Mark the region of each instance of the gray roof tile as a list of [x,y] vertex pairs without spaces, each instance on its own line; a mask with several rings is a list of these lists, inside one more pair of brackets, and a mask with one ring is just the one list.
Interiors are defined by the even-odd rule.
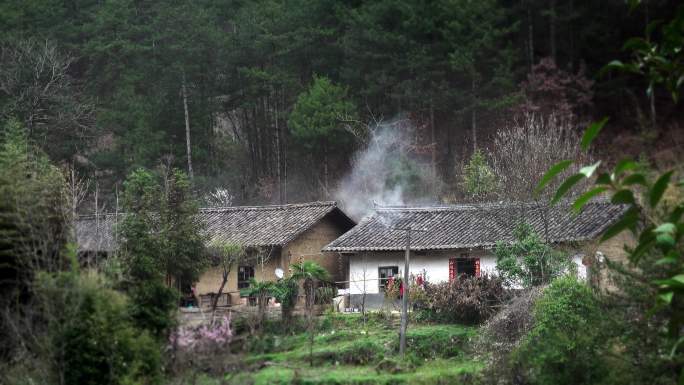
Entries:
[[427,230],[423,232],[412,232],[411,250],[416,250],[491,247],[498,241],[512,241],[514,226],[523,221],[531,224],[537,233],[555,243],[588,240],[596,238],[610,225],[616,221],[624,214],[628,207],[624,205],[615,205],[601,201],[589,202],[580,213],[575,214],[570,211],[568,205],[560,205],[552,207],[527,203],[501,203],[469,204],[440,207],[390,207],[380,208],[360,221],[358,225],[325,247],[324,251],[348,252],[382,250],[387,251],[405,249],[405,232],[390,228],[409,228]]
[[[296,238],[326,216],[332,213],[342,217],[350,228],[354,222],[345,215],[337,206],[336,202],[312,202],[308,203],[266,206],[247,206],[200,209],[199,215],[206,228],[210,244],[214,240],[233,242],[248,246],[283,246]],[[117,216],[113,214],[104,214],[97,218],[93,215],[79,217],[76,223],[77,240],[80,250],[94,250],[111,251],[116,248],[115,227]],[[124,214],[119,214],[120,221]]]

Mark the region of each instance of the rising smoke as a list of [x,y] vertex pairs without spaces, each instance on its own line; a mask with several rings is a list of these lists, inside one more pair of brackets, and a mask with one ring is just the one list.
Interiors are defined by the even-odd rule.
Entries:
[[437,193],[442,185],[439,179],[433,174],[429,159],[424,152],[425,144],[421,145],[414,125],[405,119],[397,119],[391,122],[375,124],[369,128],[369,138],[366,145],[353,156],[351,172],[341,180],[334,197],[349,215],[358,220],[370,212],[375,206],[386,206],[435,203]]

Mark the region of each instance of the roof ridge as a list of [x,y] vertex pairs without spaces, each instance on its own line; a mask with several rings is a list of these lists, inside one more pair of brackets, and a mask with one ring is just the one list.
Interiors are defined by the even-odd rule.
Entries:
[[556,207],[544,202],[489,204],[467,204],[444,206],[402,206],[376,209],[375,213],[365,218],[356,226],[324,247],[323,251],[354,252],[374,250],[401,250],[405,247],[402,235],[388,230],[382,218],[386,217],[425,228],[427,231],[416,234],[411,248],[415,250],[471,248],[476,247],[489,247],[499,241],[510,241],[513,236],[513,229],[519,220],[524,220],[534,228],[536,232],[548,231],[548,240],[554,243],[580,242],[597,238],[609,226],[619,220],[630,207],[626,205],[617,205],[604,200],[591,200],[579,214],[572,211],[568,202],[561,202]]
[[80,220],[83,219],[94,219],[98,216],[103,217],[112,217],[124,215],[126,213],[122,212],[115,213],[113,212],[105,212],[107,213],[97,214],[82,214],[76,215],[76,219]]
[[[218,207],[203,207],[199,208],[199,212],[211,212],[251,210],[269,210],[284,209],[308,207],[324,207],[328,206],[333,207],[338,207],[336,201],[314,201],[312,202],[296,203],[277,205],[232,206]],[[125,212],[113,213],[115,212],[107,212],[105,213],[99,214],[99,216],[112,217],[119,215],[125,215]],[[77,215],[77,219],[86,219],[95,218],[96,214],[83,214]]]
[[[390,212],[394,211],[398,212],[413,211],[446,211],[469,210],[481,209],[502,208],[509,208],[524,207],[529,208],[542,207],[546,207],[550,208],[554,206],[549,203],[537,202],[510,202],[501,201],[497,202],[464,203],[444,205],[421,205],[412,206],[406,205],[384,206],[377,207],[374,212]],[[593,199],[585,204],[613,204],[605,199]],[[571,200],[564,200],[555,206],[557,207],[571,206]]]
[[203,212],[210,212],[252,210],[276,210],[307,207],[327,207],[325,206],[337,207],[337,201],[314,201],[312,202],[295,203],[276,205],[263,205],[241,206],[210,207],[200,208],[199,210]]

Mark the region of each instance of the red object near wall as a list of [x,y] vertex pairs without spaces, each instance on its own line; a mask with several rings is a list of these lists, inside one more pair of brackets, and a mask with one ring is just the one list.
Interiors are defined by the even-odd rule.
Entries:
[[[463,261],[472,261],[474,269],[474,277],[480,277],[480,258],[449,258],[449,282],[456,278],[460,274],[466,274],[468,275],[473,274],[471,269],[467,269],[469,270],[458,272],[458,263],[459,259]],[[471,271],[470,273],[467,271]]]
[[455,258],[450,258],[449,261],[449,281],[451,281],[456,278],[457,274],[457,259]]

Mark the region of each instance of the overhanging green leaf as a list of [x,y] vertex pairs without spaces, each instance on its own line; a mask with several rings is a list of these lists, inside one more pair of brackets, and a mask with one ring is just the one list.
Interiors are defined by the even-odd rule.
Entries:
[[674,234],[676,230],[676,226],[672,223],[667,222],[669,223],[663,223],[652,231],[659,234],[663,233]]
[[618,191],[612,196],[611,201],[612,203],[617,204],[631,204],[635,203],[635,200],[632,191],[627,189],[623,189]]
[[624,215],[621,219],[609,227],[604,233],[600,241],[603,242],[615,236],[621,232],[628,229],[634,231],[639,219],[638,212],[637,208],[631,207]]
[[649,203],[652,208],[658,204],[662,197],[669,183],[671,177],[673,173],[673,170],[661,175],[654,184],[649,192]]
[[653,281],[664,288],[684,288],[684,274],[679,274],[667,279],[657,280]]
[[603,184],[608,185],[612,184],[612,180],[610,175],[608,173],[604,172],[600,174],[596,177],[595,184]]
[[636,173],[638,174],[633,174],[626,177],[622,182],[622,184],[626,186],[631,185],[638,184],[646,186],[647,184],[646,178],[641,174]]
[[656,238],[656,244],[662,248],[666,250],[673,247],[675,245],[675,241],[672,235],[670,234],[658,234]]
[[672,291],[668,291],[663,293],[662,293],[658,296],[660,300],[667,304],[670,304],[674,295],[674,292]]
[[560,173],[566,169],[572,164],[572,160],[563,160],[550,167],[548,171],[544,174],[540,181],[535,190],[537,193],[544,189],[547,184]]
[[624,172],[633,169],[637,167],[637,163],[635,161],[628,159],[624,159],[619,162],[615,167],[613,173],[617,176],[621,175]]
[[601,163],[601,161],[598,161],[592,165],[583,167],[579,171],[579,173],[584,175],[585,177],[590,178],[596,170]]
[[566,179],[557,190],[551,202],[552,205],[557,203],[571,188],[581,180],[585,178],[584,174],[579,173],[571,176]]
[[581,195],[577,200],[573,203],[572,208],[574,212],[578,213],[586,203],[594,197],[602,193],[607,190],[607,187],[600,186],[590,190]]
[[583,151],[587,151],[589,147],[595,138],[599,133],[608,120],[608,118],[606,117],[601,120],[597,122],[592,123],[585,131],[581,141],[581,147]]

